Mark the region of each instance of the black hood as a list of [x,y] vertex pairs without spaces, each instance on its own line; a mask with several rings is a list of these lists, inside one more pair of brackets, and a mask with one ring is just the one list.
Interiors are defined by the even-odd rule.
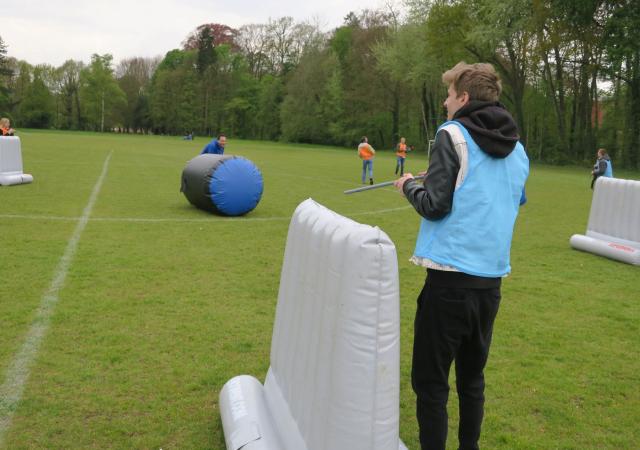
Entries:
[[466,128],[477,145],[486,153],[497,158],[505,158],[513,151],[519,139],[517,126],[512,116],[500,102],[494,102],[478,101],[474,100],[469,102],[455,113],[453,120],[459,122]]

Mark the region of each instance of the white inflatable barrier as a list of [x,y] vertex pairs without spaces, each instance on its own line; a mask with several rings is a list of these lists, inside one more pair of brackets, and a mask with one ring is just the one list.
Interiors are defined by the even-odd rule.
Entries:
[[596,181],[589,218],[586,235],[573,235],[570,239],[570,245],[574,248],[589,252],[634,265],[640,265],[640,181],[600,177]]
[[399,291],[396,249],[388,236],[378,228],[354,222],[309,199],[298,205],[290,223],[281,276],[271,348],[270,365],[264,385],[251,376],[233,377],[221,390],[219,404],[227,450],[391,450],[406,449],[399,436]]
[[32,175],[23,173],[23,165],[22,161],[20,139],[16,136],[5,136],[0,138],[0,185],[11,185],[29,183],[33,181]]

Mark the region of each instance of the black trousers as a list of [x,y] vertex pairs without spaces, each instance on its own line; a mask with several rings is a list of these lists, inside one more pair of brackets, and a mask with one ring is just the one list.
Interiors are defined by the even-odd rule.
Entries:
[[420,431],[420,442],[423,450],[445,449],[447,434],[447,403],[449,391],[448,377],[452,361],[456,362],[456,384],[459,400],[459,446],[460,450],[477,449],[483,417],[484,401],[484,379],[483,370],[487,361],[492,334],[493,324],[498,311],[500,299],[500,287],[480,288],[441,287],[433,284],[428,278],[418,299],[415,321],[412,375],[412,384],[417,397],[417,415]]

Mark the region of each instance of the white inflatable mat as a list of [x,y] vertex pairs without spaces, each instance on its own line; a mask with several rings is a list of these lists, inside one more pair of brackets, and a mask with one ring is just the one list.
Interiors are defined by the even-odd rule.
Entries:
[[235,377],[225,384],[220,394],[220,410],[228,450],[276,449],[282,450],[394,450],[405,448],[399,438],[399,293],[396,249],[388,236],[378,228],[360,224],[337,214],[308,198],[297,207],[290,224],[282,270],[271,349],[270,365],[263,388],[255,378],[247,376]]
[[20,139],[16,136],[4,136],[0,138],[0,185],[11,185],[29,183],[33,181],[32,175],[23,173],[23,165],[22,161]]
[[640,266],[640,181],[603,177],[599,177],[596,182],[590,212],[586,235],[573,235],[570,239],[570,244],[574,248]]

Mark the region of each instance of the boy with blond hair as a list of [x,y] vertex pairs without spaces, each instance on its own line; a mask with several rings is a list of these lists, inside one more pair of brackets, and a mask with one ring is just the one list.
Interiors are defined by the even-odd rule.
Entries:
[[417,414],[422,449],[445,450],[448,426],[447,405],[449,389],[448,378],[451,365],[455,359],[456,383],[459,401],[459,450],[477,450],[484,410],[484,368],[488,358],[494,323],[501,297],[501,279],[510,272],[510,250],[513,230],[520,204],[524,198],[524,185],[529,172],[529,161],[519,138],[517,126],[510,113],[498,101],[501,91],[500,79],[491,64],[466,64],[461,62],[443,74],[442,79],[449,92],[444,104],[448,120],[438,129],[425,182],[417,182],[409,172],[394,183],[422,217],[412,262],[427,269],[427,278],[419,296],[415,320],[412,377],[412,384],[417,396]]

